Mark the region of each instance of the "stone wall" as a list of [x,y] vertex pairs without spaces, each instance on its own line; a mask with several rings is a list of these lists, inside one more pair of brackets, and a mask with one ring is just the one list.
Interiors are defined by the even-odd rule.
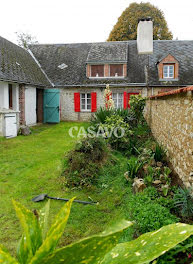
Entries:
[[[100,109],[100,107],[104,107],[104,97],[103,99],[104,92],[104,88],[79,88],[75,87],[77,88],[61,88],[60,91],[60,115],[61,121],[88,121],[94,113],[88,112],[75,112],[74,109],[74,93],[87,93],[96,92],[97,94],[97,109]],[[140,88],[142,87],[136,88],[137,87],[123,88],[114,88],[110,87],[111,91],[117,93],[117,92],[122,93],[125,91],[128,93],[132,93],[137,92],[142,93],[142,95],[147,96],[147,93],[146,88]]]
[[189,88],[184,88],[150,97],[147,101],[145,112],[145,117],[151,128],[153,134],[157,141],[161,144],[168,150],[168,157],[172,165],[175,172],[177,173],[184,183],[186,187],[190,187],[193,188],[193,87],[187,87]]

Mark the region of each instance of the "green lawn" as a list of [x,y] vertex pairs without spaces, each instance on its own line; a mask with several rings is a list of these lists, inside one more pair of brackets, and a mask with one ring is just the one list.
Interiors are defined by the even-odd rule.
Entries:
[[[100,203],[94,206],[77,204],[73,204],[72,212],[64,235],[61,241],[60,245],[67,244],[75,240],[88,235],[100,232],[113,222],[117,221],[125,216],[125,212],[124,204],[132,190],[124,186],[123,174],[126,170],[127,164],[127,159],[118,153],[113,154],[117,159],[116,165],[109,165],[102,169],[99,179],[98,185],[91,190],[70,190],[65,187],[64,178],[60,176],[64,166],[64,162],[66,153],[73,148],[76,138],[71,138],[68,134],[68,129],[72,126],[79,126],[88,124],[66,122],[55,125],[44,125],[33,128],[33,134],[27,137],[21,136],[10,140],[0,139],[0,233],[0,244],[3,244],[14,253],[16,245],[21,235],[21,230],[12,205],[12,199],[16,199],[31,209],[39,208],[44,205],[44,202],[36,204],[30,200],[35,196],[42,193],[47,193],[51,196],[55,196],[69,198],[76,196],[77,199],[88,200],[88,196]],[[51,201],[51,212],[50,221],[64,203],[60,201]]]

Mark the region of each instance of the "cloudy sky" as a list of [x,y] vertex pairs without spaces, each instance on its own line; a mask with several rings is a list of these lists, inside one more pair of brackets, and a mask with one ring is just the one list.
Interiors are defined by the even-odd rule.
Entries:
[[[131,3],[135,1],[127,0],[46,0],[1,0],[0,31],[0,35],[16,43],[17,38],[15,32],[27,32],[35,36],[40,43],[63,43],[86,42],[94,42],[105,41],[118,18],[124,10]],[[160,8],[164,13],[170,29],[174,35],[174,39],[187,40],[193,40],[193,17],[192,13],[193,7],[193,0],[187,0],[180,1],[172,0],[149,0],[149,2]],[[137,0],[134,2],[142,2]]]

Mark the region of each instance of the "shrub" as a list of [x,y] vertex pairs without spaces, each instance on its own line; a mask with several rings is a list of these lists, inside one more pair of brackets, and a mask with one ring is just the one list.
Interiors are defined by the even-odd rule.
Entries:
[[189,217],[193,216],[193,198],[189,189],[182,189],[181,186],[178,190],[178,191],[174,196],[174,203],[176,208],[180,210],[180,214],[185,217]]
[[161,228],[162,226],[174,223],[178,221],[178,218],[170,213],[170,211],[159,204],[155,201],[151,201],[151,200],[148,196],[143,193],[139,193],[136,195],[131,197],[131,205],[130,212],[132,216],[132,218],[136,223],[137,229],[139,233],[144,233],[152,231]]
[[91,124],[96,127],[97,127],[101,124],[104,124],[107,118],[112,116],[115,115],[116,115],[123,118],[123,121],[129,124],[129,125],[133,125],[133,123],[135,119],[134,114],[128,109],[112,109],[114,108],[109,109],[103,108],[102,107],[92,116],[91,120]]
[[146,196],[152,200],[155,200],[160,196],[158,190],[154,187],[148,187],[144,189],[144,193]]
[[168,208],[169,210],[173,210],[175,208],[174,204],[174,200],[170,198],[166,197],[168,198],[164,197],[158,197],[160,198],[156,199],[156,202],[163,206],[164,207]]
[[[57,215],[49,230],[47,230],[47,226],[49,214],[49,210],[50,200],[42,210],[34,214],[19,203],[14,201],[14,206],[22,227],[23,229],[23,234],[19,243],[17,254],[17,260],[10,255],[7,249],[1,246],[0,247],[0,263],[15,264],[39,264],[64,263],[68,264],[83,263],[89,264],[94,263],[115,264],[120,263],[124,264],[129,263],[136,263],[141,264],[150,262],[157,258],[165,252],[169,250],[193,234],[193,227],[189,225],[179,224],[166,226],[155,232],[145,234],[135,240],[123,243],[118,243],[121,236],[122,232],[132,225],[131,222],[123,220],[113,227],[101,234],[92,236],[76,242],[70,245],[57,249],[57,245],[65,229],[69,216],[73,199],[72,199],[64,205]],[[159,244],[156,243],[159,239]]]
[[96,181],[96,177],[101,166],[104,163],[108,153],[108,148],[106,143],[104,139],[100,137],[93,138],[85,138],[76,143],[75,149],[68,154],[67,160],[68,166],[66,170],[64,171],[63,175],[65,176],[66,182],[69,187],[79,187],[85,186],[89,187]]
[[143,162],[142,162],[137,158],[133,156],[134,157],[131,157],[128,161],[128,177],[132,179],[134,179],[137,175],[137,174],[143,165]]
[[138,123],[142,120],[144,119],[143,114],[143,110],[144,110],[146,98],[145,98],[140,95],[131,95],[130,100],[130,108],[131,110],[134,114],[136,118]]
[[112,134],[108,137],[107,136],[107,140],[112,147],[113,148],[117,150],[123,151],[127,149],[129,144],[130,138],[130,136],[132,133],[129,126],[123,119],[121,116],[115,114],[110,117],[107,117],[104,124],[102,126],[101,124],[101,129],[108,130],[109,134],[112,130]]

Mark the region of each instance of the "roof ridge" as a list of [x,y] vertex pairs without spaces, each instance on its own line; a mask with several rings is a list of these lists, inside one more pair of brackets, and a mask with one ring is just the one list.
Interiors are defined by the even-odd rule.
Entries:
[[[48,46],[46,45],[50,46],[54,46],[67,45],[81,45],[86,44],[90,45],[97,44],[105,44],[109,43],[107,44],[114,43],[129,43],[138,41],[136,40],[128,40],[126,41],[107,41],[101,42],[103,41],[99,42],[82,42],[66,43],[38,43],[30,44],[29,47],[32,46],[44,46],[42,45]],[[193,42],[193,40],[153,40],[153,42]]]

